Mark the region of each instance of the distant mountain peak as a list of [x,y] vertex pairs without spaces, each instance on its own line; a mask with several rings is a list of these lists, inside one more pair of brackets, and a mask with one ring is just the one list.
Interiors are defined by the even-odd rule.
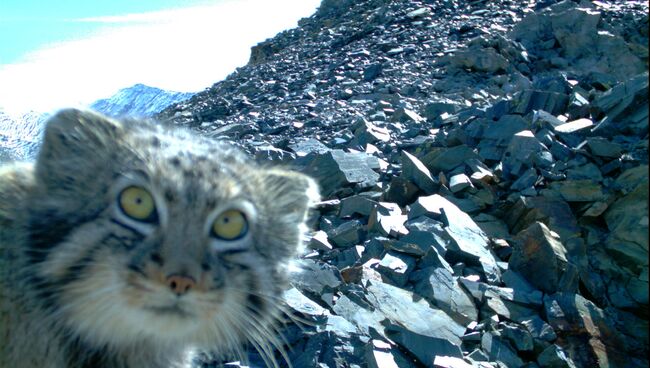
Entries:
[[138,117],[148,117],[161,111],[168,106],[174,103],[189,99],[195,93],[187,92],[179,92],[169,91],[139,83],[129,87],[123,88],[109,98],[98,100],[89,105],[89,107],[110,116],[117,117],[125,116]]

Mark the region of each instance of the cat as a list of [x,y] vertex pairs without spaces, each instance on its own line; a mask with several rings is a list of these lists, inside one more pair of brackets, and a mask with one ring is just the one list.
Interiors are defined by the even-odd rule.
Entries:
[[268,366],[279,366],[272,349],[284,350],[277,334],[282,308],[281,297],[289,265],[301,249],[309,210],[319,199],[317,184],[308,176],[285,169],[259,166],[230,144],[201,137],[185,130],[166,128],[150,122],[133,120],[113,120],[91,111],[68,109],[58,112],[46,124],[42,146],[34,163],[13,163],[0,168],[0,367],[68,368],[95,367],[135,368],[188,366],[196,353],[245,358],[243,345],[249,344],[258,350]]

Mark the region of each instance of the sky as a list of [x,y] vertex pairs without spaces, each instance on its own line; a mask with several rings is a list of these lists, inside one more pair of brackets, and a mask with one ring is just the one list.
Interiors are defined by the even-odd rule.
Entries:
[[314,13],[321,0],[106,0],[102,1],[80,0],[0,0],[0,108],[9,113],[20,113],[30,110],[45,112],[71,106],[83,106],[101,98],[109,97],[120,89],[139,83],[174,91],[189,92],[201,91],[222,79],[248,61],[251,47],[283,30],[295,27],[298,20]]

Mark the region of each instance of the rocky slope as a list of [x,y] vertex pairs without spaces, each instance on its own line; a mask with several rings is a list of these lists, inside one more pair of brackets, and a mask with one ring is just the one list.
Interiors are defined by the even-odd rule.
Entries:
[[110,116],[117,117],[125,116],[138,117],[148,117],[161,111],[165,108],[174,103],[186,100],[191,97],[193,93],[174,92],[139,84],[130,87],[121,89],[111,97],[93,102],[89,107]]
[[[308,322],[305,326],[287,325],[285,335],[289,359],[295,367],[648,367],[648,3],[632,1],[454,1],[324,0],[316,14],[301,21],[298,26],[254,47],[249,64],[210,88],[162,111],[157,118],[196,129],[213,138],[235,140],[260,160],[293,165],[319,179],[324,197],[314,216],[314,227],[302,271],[284,297],[293,314]],[[252,366],[261,365],[252,351]]]

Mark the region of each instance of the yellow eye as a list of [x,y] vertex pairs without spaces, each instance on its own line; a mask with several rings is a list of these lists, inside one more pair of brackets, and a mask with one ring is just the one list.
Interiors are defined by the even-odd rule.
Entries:
[[245,236],[248,231],[248,223],[246,217],[241,211],[235,210],[227,210],[217,217],[212,226],[212,232],[215,237],[225,240],[235,240]]
[[135,186],[130,186],[121,191],[118,199],[121,210],[128,216],[136,220],[146,222],[155,222],[157,214],[153,198],[147,190],[141,187]]

